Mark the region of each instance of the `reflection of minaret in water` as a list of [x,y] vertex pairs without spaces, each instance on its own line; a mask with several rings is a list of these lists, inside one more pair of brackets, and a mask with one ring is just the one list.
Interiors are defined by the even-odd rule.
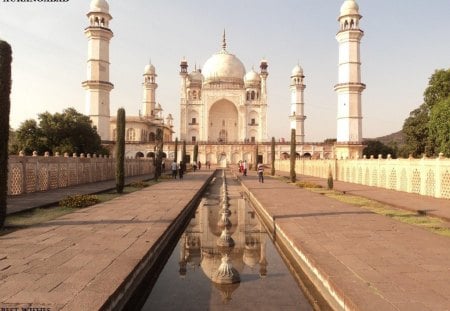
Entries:
[[[221,235],[217,241],[217,245],[221,248],[222,254],[221,263],[217,271],[212,278],[213,282],[221,284],[231,284],[240,282],[240,278],[239,274],[237,270],[233,268],[230,258],[229,254],[231,253],[235,243],[230,233],[229,229],[232,225],[228,217],[232,213],[227,213],[226,209],[228,209],[228,203],[226,181],[225,171],[222,171],[223,184],[222,188],[223,206],[226,210],[222,211],[222,217],[218,225],[223,225],[223,229]],[[224,297],[224,301],[231,299],[231,292],[230,296]]]
[[267,275],[267,269],[268,263],[266,257],[266,234],[264,233],[264,229],[260,223],[260,263],[259,261],[260,268],[259,273],[261,278],[265,278]]
[[186,255],[185,246],[187,237],[186,234],[183,234],[182,238],[180,240],[180,255],[179,268],[179,272],[180,278],[184,279],[186,275],[187,270],[186,267],[187,263],[186,259]]

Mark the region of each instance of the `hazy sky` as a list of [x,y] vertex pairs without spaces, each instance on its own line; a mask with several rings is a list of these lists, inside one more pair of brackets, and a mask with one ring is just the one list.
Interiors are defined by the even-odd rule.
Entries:
[[[172,113],[175,119],[175,130],[179,132],[179,62],[185,56],[192,71],[195,64],[201,67],[210,56],[220,50],[223,28],[227,33],[228,51],[240,58],[248,71],[254,66],[257,70],[262,57],[268,59],[269,136],[289,137],[290,92],[289,87],[291,70],[299,62],[304,69],[306,87],[305,94],[305,127],[306,141],[322,141],[326,138],[336,137],[336,113],[337,97],[333,89],[337,79],[338,46],[335,36],[338,29],[337,17],[343,0],[229,0],[225,1],[209,0],[138,0],[130,1],[109,0],[110,12],[113,17],[110,27],[114,33],[110,48],[111,81],[116,87],[111,93],[111,113],[115,114],[119,107],[124,107],[129,115],[138,115],[142,99],[142,73],[150,58],[158,74],[157,102],[161,103],[165,114]],[[410,111],[419,106],[430,75],[437,69],[450,67],[450,0],[359,0],[360,12],[363,17],[360,25],[365,33],[361,43],[362,82],[368,86],[363,95],[363,137],[377,137],[399,130]],[[28,2],[0,2],[0,37],[10,43],[13,49],[13,82],[11,116],[11,124],[15,129],[26,119],[37,118],[37,114],[45,111],[60,112],[65,108],[72,107],[85,114],[85,93],[80,83],[86,79],[87,39],[82,31],[88,24],[86,16],[91,0],[69,0],[62,3]]]

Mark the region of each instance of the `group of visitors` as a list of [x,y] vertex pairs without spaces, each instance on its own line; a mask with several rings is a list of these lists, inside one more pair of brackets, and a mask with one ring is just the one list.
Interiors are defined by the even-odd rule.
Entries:
[[196,162],[193,162],[192,166],[193,168],[194,173],[197,169],[198,167],[198,170],[201,170],[201,163],[199,160],[196,164]]
[[[242,161],[239,161],[238,163],[238,167],[240,174],[241,172],[243,176],[247,176],[248,166],[248,164],[246,160]],[[264,165],[260,162],[258,162],[257,167],[257,169],[258,179],[260,183],[264,183]]]
[[242,161],[239,161],[238,165],[239,167],[239,172],[242,173],[243,176],[247,176],[248,165],[246,160]]
[[177,178],[177,174],[178,174],[180,179],[183,179],[183,176],[186,170],[186,164],[182,161],[178,162],[180,163],[178,165],[177,162],[173,161],[171,165],[172,174],[172,178],[175,179]]

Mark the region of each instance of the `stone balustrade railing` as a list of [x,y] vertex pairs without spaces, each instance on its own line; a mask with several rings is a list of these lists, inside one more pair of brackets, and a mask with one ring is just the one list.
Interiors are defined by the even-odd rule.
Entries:
[[[327,178],[330,170],[336,180],[401,191],[440,198],[450,199],[450,159],[441,157],[434,159],[422,158],[424,159],[372,159],[320,160],[315,160],[301,159],[296,161],[296,173],[318,177]],[[289,172],[290,168],[290,164],[289,160],[277,160],[275,166],[276,170]]]
[[[70,157],[66,154],[62,156],[57,155],[50,157],[47,152],[45,156],[10,156],[8,165],[9,169],[8,174],[8,195],[16,195],[65,187],[93,182],[115,179],[115,159],[111,157],[100,157],[81,154],[79,157],[75,154]],[[147,158],[125,159],[125,177],[154,173],[154,168],[153,161]]]

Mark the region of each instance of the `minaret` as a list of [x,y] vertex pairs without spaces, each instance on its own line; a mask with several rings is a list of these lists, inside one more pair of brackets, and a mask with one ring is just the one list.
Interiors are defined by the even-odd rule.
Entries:
[[359,13],[359,5],[353,0],[345,0],[341,7],[339,19],[340,29],[336,36],[336,38],[339,43],[339,75],[338,84],[334,85],[338,96],[337,123],[337,141],[335,151],[337,158],[356,158],[361,157],[363,148],[362,141],[362,123],[361,100],[361,93],[365,88],[365,84],[361,83],[360,63],[360,42],[364,33],[359,27],[359,22],[362,17]]
[[291,129],[296,129],[296,142],[300,143],[304,143],[304,122],[306,118],[304,115],[304,89],[307,87],[304,83],[304,77],[303,70],[300,65],[296,65],[292,71],[290,88],[291,90],[291,108],[290,123]]
[[156,100],[155,100],[157,84],[156,81],[157,74],[155,72],[155,67],[150,63],[145,67],[143,77],[144,75],[144,82],[142,83],[143,87],[143,105],[142,109],[144,117],[148,119],[155,119],[155,106]]
[[260,62],[260,66],[261,88],[261,101],[260,99],[261,107],[261,114],[260,118],[261,128],[261,135],[260,140],[263,141],[267,141],[268,139],[267,128],[267,78],[269,74],[267,69],[268,67],[268,63],[267,61],[264,57]]
[[187,106],[188,102],[187,93],[187,86],[188,68],[188,64],[187,60],[183,57],[180,64],[180,74],[181,82],[180,95],[181,99],[180,120],[180,140],[184,140],[187,139],[187,128],[188,124],[187,115]]
[[87,113],[92,121],[93,125],[97,127],[97,131],[100,136],[102,141],[108,141],[110,138],[109,128],[110,124],[110,91],[115,87],[109,80],[109,44],[110,40],[113,36],[113,32],[109,29],[109,22],[112,18],[109,12],[109,4],[104,0],[92,0],[90,4],[90,10],[87,15],[89,21],[89,25],[84,32],[88,39],[87,80],[82,83],[82,85],[86,91],[86,107]]

